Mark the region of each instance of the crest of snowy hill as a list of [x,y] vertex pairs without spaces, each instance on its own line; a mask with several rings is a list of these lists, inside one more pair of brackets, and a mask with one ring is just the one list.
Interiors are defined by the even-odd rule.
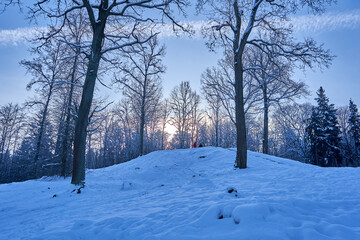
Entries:
[[243,170],[234,169],[235,150],[210,147],[203,148],[180,150],[158,151],[119,165],[87,172],[86,186],[79,195],[74,191],[69,179],[50,178],[0,185],[0,239],[103,239],[162,239],[166,240],[177,239],[303,239],[360,239],[360,168],[323,168],[252,152],[248,153],[248,168]]

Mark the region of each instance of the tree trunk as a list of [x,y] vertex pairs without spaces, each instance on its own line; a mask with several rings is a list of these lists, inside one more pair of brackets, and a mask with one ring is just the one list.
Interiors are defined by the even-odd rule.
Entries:
[[142,156],[144,152],[144,137],[145,119],[145,101],[147,96],[146,95],[147,77],[147,68],[145,71],[145,78],[143,86],[143,90],[141,102],[141,108],[140,125],[140,148],[139,155]]
[[219,145],[219,112],[217,108],[216,112],[215,129],[215,135],[216,139],[215,146],[218,147]]
[[[69,93],[68,98],[66,113],[65,127],[61,153],[61,176],[66,177],[66,166],[69,150],[71,148],[71,144],[69,144],[69,140],[71,117],[71,111],[70,111],[73,94],[74,85],[72,84],[71,84]],[[71,83],[73,83],[75,83],[75,75],[77,67],[77,60],[79,52],[79,50],[77,50],[76,54],[77,54],[75,58],[71,75]]]
[[263,153],[268,154],[269,152],[269,136],[268,138],[269,131],[268,114],[269,109],[269,105],[267,95],[267,90],[265,86],[263,90],[264,106],[264,114],[263,139]]
[[245,47],[247,43],[247,40],[252,30],[255,19],[256,14],[259,4],[255,4],[253,8],[251,13],[250,20],[246,29],[241,38],[240,39],[241,31],[241,27],[242,19],[241,21],[242,14],[239,10],[238,1],[234,0],[233,5],[234,12],[236,19],[236,29],[233,42],[234,65],[235,77],[235,114],[237,137],[237,151],[236,158],[235,167],[242,169],[247,167],[247,149],[246,128],[243,93],[243,74],[244,74],[242,58]]
[[[184,147],[184,129],[183,125],[184,125],[183,123],[179,123],[179,137],[180,149],[183,149]],[[181,121],[185,121],[183,118]]]
[[246,129],[245,116],[243,100],[243,67],[240,59],[239,61],[238,56],[235,56],[235,113],[236,123],[237,141],[237,145],[236,162],[235,167],[238,168],[243,169],[247,167],[247,148]]
[[7,127],[4,127],[1,139],[0,146],[0,163],[2,162],[4,158],[5,142],[7,138]]
[[145,111],[143,105],[141,110],[140,125],[140,144],[139,155],[142,156],[144,151],[144,134],[145,118]]
[[[65,178],[66,176],[66,166],[69,148],[71,148],[71,144],[69,144],[70,125],[71,114],[69,108],[68,110],[66,118],[64,134],[62,145],[61,156],[61,171],[60,175]],[[69,94],[70,97],[73,94]],[[70,108],[70,105],[67,107]]]
[[40,152],[41,144],[44,132],[45,127],[45,123],[49,105],[52,94],[53,87],[52,83],[49,88],[49,92],[45,103],[43,112],[42,117],[40,123],[38,139],[37,138],[36,147],[34,161],[34,166],[33,173],[35,178],[39,177],[38,176],[38,172],[37,169],[38,161],[40,156]]
[[315,157],[315,165],[319,166],[319,160],[317,147],[317,143],[315,143],[314,148],[315,155],[314,153]]
[[165,126],[162,127],[161,143],[161,150],[164,150],[164,138],[165,130]]
[[94,30],[93,39],[86,76],[82,94],[81,102],[78,110],[77,119],[75,127],[75,133],[73,157],[73,168],[72,179],[71,183],[77,185],[83,184],[85,177],[85,164],[86,142],[87,132],[88,118],[93,98],[94,91],[99,65],[101,58],[101,51],[102,43],[104,36],[105,19],[102,19],[96,29]]

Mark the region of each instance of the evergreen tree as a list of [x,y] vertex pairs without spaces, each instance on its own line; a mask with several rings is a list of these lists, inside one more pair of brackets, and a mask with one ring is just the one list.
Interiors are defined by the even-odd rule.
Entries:
[[351,158],[352,164],[356,166],[359,162],[359,157],[360,137],[360,114],[359,116],[357,105],[353,103],[354,102],[350,99],[349,105],[350,115],[348,121],[349,125],[349,129],[348,132],[350,136],[351,152]]
[[321,86],[317,93],[317,98],[314,99],[317,101],[317,106],[312,109],[312,114],[308,125],[306,130],[310,145],[312,160],[311,158],[311,163],[317,165],[328,167],[340,166],[341,164],[340,148],[339,147],[341,139],[339,135],[340,134],[340,130],[338,126],[338,123],[336,110],[333,104],[329,104],[329,99],[326,97],[325,92]]

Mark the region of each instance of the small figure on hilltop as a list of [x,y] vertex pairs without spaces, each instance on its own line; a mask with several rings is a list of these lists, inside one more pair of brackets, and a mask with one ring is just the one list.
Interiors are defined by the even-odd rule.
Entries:
[[193,148],[197,148],[197,143],[195,142],[194,141]]
[[199,148],[203,147],[203,145],[204,144],[200,143]]

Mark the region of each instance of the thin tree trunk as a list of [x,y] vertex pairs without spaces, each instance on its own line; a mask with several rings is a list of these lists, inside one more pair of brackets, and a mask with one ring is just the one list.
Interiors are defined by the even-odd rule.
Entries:
[[216,117],[215,132],[216,141],[215,146],[218,147],[219,145],[219,114],[217,109],[216,113]]
[[265,86],[263,90],[264,106],[264,114],[263,139],[263,153],[268,154],[269,152],[269,135],[268,137],[269,131],[268,114],[269,109],[269,105],[267,95],[267,90]]
[[147,76],[147,69],[145,72],[145,79],[143,87],[143,95],[141,101],[141,108],[140,125],[140,148],[139,155],[142,156],[144,152],[144,137],[145,119],[145,104],[146,94]]
[[144,107],[143,105],[141,110],[140,127],[140,144],[139,155],[142,156],[144,151],[144,135],[145,119],[145,112]]
[[[66,176],[66,166],[68,154],[69,149],[71,148],[71,144],[69,144],[70,125],[71,116],[70,109],[68,109],[68,112],[66,118],[64,134],[62,146],[61,155],[61,174],[59,174],[65,178]],[[70,95],[69,93],[69,97],[73,94],[71,93]],[[70,108],[70,105],[68,105],[68,108]],[[71,91],[72,92],[72,88]]]
[[0,164],[3,161],[4,157],[5,142],[7,137],[7,128],[6,126],[4,130],[3,128],[3,132],[0,144]]
[[162,129],[161,144],[161,150],[164,150],[164,139],[165,129],[165,125],[164,123]]
[[[68,98],[66,113],[66,117],[64,135],[62,144],[61,159],[61,176],[66,177],[66,166],[68,155],[68,153],[71,147],[71,144],[69,144],[70,125],[71,115],[71,111],[70,111],[73,94],[74,85],[72,84],[71,84],[69,93]],[[77,67],[78,50],[77,50],[76,54],[77,54],[74,60],[71,77],[71,83],[73,83],[75,83],[75,75]]]
[[51,83],[49,90],[49,91],[44,108],[41,120],[40,122],[39,133],[36,145],[36,150],[34,160],[34,170],[33,168],[34,177],[37,178],[38,174],[37,170],[38,160],[39,160],[41,144],[44,132],[45,127],[45,123],[48,110],[49,103],[52,95],[53,86]]
[[61,112],[59,118],[59,124],[57,133],[57,137],[55,145],[55,156],[59,156],[60,160],[61,158],[61,152],[62,146],[64,139],[64,135],[63,130],[65,126],[65,122],[67,110],[67,98],[66,98],[63,103],[61,108]]

